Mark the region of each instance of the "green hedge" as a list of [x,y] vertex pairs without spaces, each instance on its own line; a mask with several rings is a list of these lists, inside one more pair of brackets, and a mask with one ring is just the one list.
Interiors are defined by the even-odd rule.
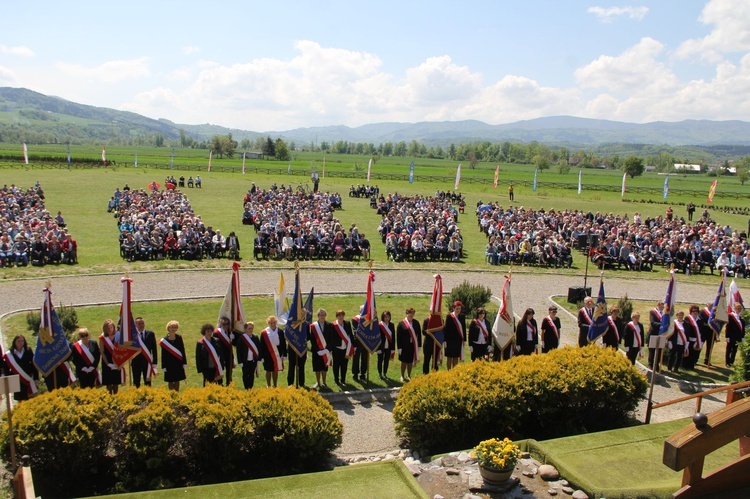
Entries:
[[544,439],[619,427],[627,423],[629,413],[636,408],[639,400],[646,396],[647,380],[620,354],[613,350],[591,346],[586,348],[563,348],[541,355],[515,357],[509,361],[493,363],[481,362],[465,363],[448,372],[441,371],[415,379],[403,387],[393,412],[398,434],[411,448],[431,452],[437,452],[471,447],[481,440],[494,437],[504,437]]
[[[203,388],[190,388],[179,393],[162,389],[143,388],[126,390],[113,396],[102,390],[61,389],[35,397],[18,405],[13,414],[17,456],[27,455],[33,474],[37,493],[45,497],[68,497],[175,487],[267,476],[297,471],[319,469],[325,465],[329,453],[341,443],[343,428],[330,404],[315,393],[293,389],[261,389],[246,391],[213,385]],[[5,460],[9,462],[8,422],[4,419],[0,433],[0,446]]]

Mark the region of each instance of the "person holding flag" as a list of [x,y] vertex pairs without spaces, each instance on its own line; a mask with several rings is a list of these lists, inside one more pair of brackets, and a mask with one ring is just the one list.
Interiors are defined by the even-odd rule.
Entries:
[[739,344],[744,338],[747,325],[745,321],[741,316],[743,309],[742,302],[735,301],[733,305],[733,311],[729,315],[725,332],[727,345],[726,350],[725,359],[727,367],[732,367],[734,364]]
[[585,347],[588,343],[588,333],[590,328],[593,323],[594,311],[594,304],[593,299],[589,296],[584,297],[584,305],[578,312],[577,320],[579,329],[578,342],[578,347]]
[[99,337],[99,348],[101,353],[102,361],[101,371],[102,373],[102,384],[106,386],[108,392],[112,394],[117,394],[119,390],[119,385],[125,384],[125,371],[121,369],[116,365],[114,356],[117,341],[116,338],[116,325],[111,319],[107,319],[102,326],[102,333]]
[[278,329],[278,319],[272,315],[266,319],[267,326],[261,333],[260,340],[260,356],[263,361],[263,365],[266,376],[267,387],[277,387],[278,379],[278,373],[284,370],[284,363],[287,353],[286,341],[283,332]]
[[58,316],[52,304],[51,297],[52,293],[49,282],[44,290],[44,300],[40,315],[40,324],[37,336],[36,350],[33,355],[34,364],[44,377],[48,391],[64,387],[76,381],[76,379],[70,366],[66,361],[71,353],[70,346]]
[[332,339],[332,363],[334,374],[335,383],[341,387],[346,384],[346,376],[348,365],[348,360],[353,356],[353,348],[352,327],[350,322],[345,319],[346,314],[344,310],[336,310],[336,320],[332,325],[333,330]]
[[233,348],[236,344],[236,337],[233,331],[231,320],[227,317],[221,317],[219,323],[219,327],[214,330],[214,335],[221,350],[222,366],[224,373],[225,382],[227,387],[232,381],[232,372],[235,362]]
[[705,346],[704,365],[711,369],[711,363],[710,363],[712,347],[716,339],[716,334],[709,324],[709,320],[711,316],[713,305],[713,301],[700,311],[698,322],[703,343]]
[[[726,289],[726,270],[722,270],[722,277],[709,315],[708,324],[714,333],[714,340],[717,341],[722,330],[729,320],[728,313],[730,310],[727,304]],[[725,353],[725,359],[727,364],[729,364],[728,357],[728,349]],[[728,336],[726,341],[729,341]]]
[[512,343],[515,338],[514,315],[511,296],[511,275],[504,276],[505,280],[502,289],[500,299],[500,305],[492,328],[493,344],[493,361],[507,360],[512,357],[514,350]]
[[476,314],[469,327],[469,345],[472,361],[479,360],[486,360],[489,353],[489,348],[491,344],[490,329],[491,326],[486,317],[486,311],[482,306],[476,309]]
[[620,309],[614,305],[610,310],[609,317],[607,317],[608,327],[603,336],[603,342],[604,346],[616,349],[617,350],[622,337],[623,329],[622,321],[619,317]]
[[328,345],[332,344],[333,332],[333,326],[330,322],[326,321],[327,315],[327,311],[320,307],[317,311],[317,320],[311,323],[309,327],[309,334],[311,343],[312,359],[312,365],[316,378],[316,383],[312,388],[327,388],[327,376],[328,368],[333,365],[333,355]]
[[444,324],[444,335],[446,363],[447,370],[450,370],[458,364],[459,360],[463,361],[464,355],[464,343],[466,340],[466,329],[464,316],[462,314],[463,304],[459,301],[454,301],[452,312],[447,315]]
[[90,334],[88,328],[82,327],[77,332],[79,340],[71,345],[72,359],[76,369],[76,377],[78,378],[80,388],[93,388],[102,384],[101,375],[98,369],[100,358],[100,351],[96,342],[90,340]]
[[381,380],[386,380],[390,361],[394,357],[395,334],[395,327],[391,320],[391,315],[390,311],[386,310],[381,313],[381,318],[379,325],[381,332],[381,342],[380,347],[377,352],[377,367],[379,376]]
[[141,355],[134,356],[131,362],[133,382],[136,388],[140,387],[142,378],[145,386],[151,386],[152,376],[157,373],[158,352],[157,352],[155,335],[153,331],[145,329],[145,320],[141,317],[136,317],[134,335],[140,348]]
[[640,314],[638,311],[634,311],[631,315],[631,320],[625,327],[623,338],[624,346],[626,350],[626,356],[634,366],[637,357],[642,356],[642,349],[644,341],[644,335],[643,326],[640,322]]
[[430,302],[429,317],[425,318],[422,325],[423,341],[423,360],[422,371],[425,375],[429,373],[431,369],[435,371],[439,369],[443,352],[444,336],[444,323],[441,310],[443,292],[442,279],[441,274],[435,274],[433,289]]
[[558,310],[557,306],[553,305],[548,308],[548,315],[543,319],[541,327],[541,337],[542,353],[546,353],[553,349],[557,349],[559,345],[561,326],[561,322],[557,314]]
[[186,379],[187,358],[183,339],[181,335],[177,334],[179,327],[179,321],[172,320],[167,323],[166,327],[167,335],[159,341],[159,345],[162,349],[162,370],[164,374],[164,381],[168,383],[169,390],[179,391],[181,381]]
[[20,402],[28,399],[39,393],[35,382],[39,379],[38,371],[34,365],[34,355],[26,340],[25,336],[21,335],[16,335],[10,349],[3,356],[3,360],[7,371],[11,374],[20,376],[20,391],[13,393],[14,400]]
[[405,317],[398,325],[396,329],[396,343],[399,359],[401,363],[401,382],[410,381],[412,368],[419,360],[419,349],[421,345],[422,330],[419,322],[414,318],[415,312],[414,308],[410,307],[405,310]]
[[684,321],[685,315],[684,311],[678,311],[674,322],[675,332],[669,339],[670,349],[668,360],[668,369],[670,372],[679,373],[679,370],[683,363],[683,359],[688,357],[689,353],[689,341],[685,329],[685,325]]
[[244,333],[245,319],[241,300],[239,262],[233,262],[230,283],[219,310],[218,319],[218,327],[214,332],[221,350],[226,387],[232,382],[232,372],[236,363],[233,350],[237,343],[238,337]]
[[610,326],[607,314],[607,307],[603,282],[603,277],[600,280],[600,288],[598,293],[595,307],[593,313],[592,320],[587,335],[588,343],[594,343],[607,332]]
[[[649,321],[650,325],[648,333],[649,338],[653,335],[658,335],[662,322],[663,313],[665,305],[664,301],[661,300],[657,302],[656,307],[650,310],[649,315]],[[649,368],[654,365],[654,357],[656,352],[656,348],[649,348],[648,361]]]
[[287,374],[287,382],[288,386],[305,387],[305,366],[307,359],[307,344],[309,337],[309,328],[308,313],[303,304],[301,294],[299,272],[299,264],[295,261],[295,287],[283,335],[286,342],[286,347],[289,357],[289,362]]
[[685,318],[683,325],[684,332],[688,340],[686,356],[682,363],[683,367],[693,370],[699,359],[701,350],[703,346],[702,338],[698,321],[699,319],[700,310],[699,305],[695,304],[690,306],[689,313]]
[[237,342],[237,357],[238,363],[242,370],[243,387],[248,390],[254,387],[254,379],[259,376],[258,369],[258,363],[260,359],[260,339],[254,333],[254,323],[249,321],[245,323],[244,332],[239,338]]
[[212,383],[220,384],[224,375],[222,353],[221,347],[218,340],[214,334],[214,325],[207,323],[202,326],[201,331],[202,338],[196,343],[196,368],[198,373],[203,375],[203,386]]

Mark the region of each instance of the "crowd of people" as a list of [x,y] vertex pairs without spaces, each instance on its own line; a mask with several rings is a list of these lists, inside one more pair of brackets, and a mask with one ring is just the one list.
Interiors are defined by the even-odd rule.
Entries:
[[220,229],[215,229],[210,225],[205,225],[200,216],[195,214],[187,197],[178,189],[151,190],[139,189],[132,189],[126,184],[123,189],[117,189],[108,203],[108,211],[112,213],[118,226],[121,257],[129,261],[172,259],[197,260],[225,257],[237,259],[239,256],[240,242],[234,231],[225,236]]
[[256,233],[253,243],[253,253],[255,259],[283,259],[294,260],[331,259],[335,260],[361,258],[370,259],[370,244],[364,233],[360,232],[356,224],[352,224],[348,229],[343,227],[335,215],[335,210],[341,208],[341,198],[338,193],[322,192],[296,192],[289,186],[273,184],[268,190],[259,188],[253,183],[243,200],[244,211],[242,217],[242,224],[254,226]]
[[496,203],[486,204],[479,201],[476,210],[479,228],[487,237],[486,256],[488,262],[495,265],[513,262],[546,266],[570,266],[572,262],[572,248],[576,247],[589,252],[592,262],[601,269],[607,267],[637,271],[652,270],[654,266],[674,266],[677,271],[689,274],[726,269],[731,276],[750,277],[750,255],[746,231],[719,225],[710,216],[707,210],[694,222],[670,215],[643,218],[637,211],[633,216],[586,212],[578,210],[530,209],[510,206],[506,208]]
[[380,196],[374,206],[381,217],[378,231],[385,248],[386,256],[394,262],[409,261],[444,260],[456,262],[461,260],[464,256],[463,238],[457,225],[459,212],[455,205],[464,201],[460,194],[437,191],[434,197],[418,195],[414,196],[403,196],[396,193]]
[[40,266],[51,264],[77,264],[77,242],[68,231],[65,221],[60,210],[54,218],[45,207],[44,191],[38,181],[33,187],[25,189],[14,184],[9,187],[6,183],[0,190],[0,267],[25,266],[31,265]]

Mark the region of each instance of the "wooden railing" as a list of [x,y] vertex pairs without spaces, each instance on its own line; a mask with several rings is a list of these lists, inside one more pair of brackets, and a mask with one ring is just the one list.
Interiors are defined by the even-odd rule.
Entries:
[[13,480],[14,496],[17,499],[34,499],[36,496],[33,483],[31,468],[24,466],[20,466],[16,472]]
[[703,398],[712,394],[727,391],[727,396],[726,403],[729,404],[737,400],[736,392],[739,390],[750,386],[750,381],[745,381],[745,382],[729,385],[708,390],[682,397],[658,404],[654,404],[651,408],[653,410],[670,405],[687,401],[692,399],[696,399],[696,406],[695,413],[700,412]]

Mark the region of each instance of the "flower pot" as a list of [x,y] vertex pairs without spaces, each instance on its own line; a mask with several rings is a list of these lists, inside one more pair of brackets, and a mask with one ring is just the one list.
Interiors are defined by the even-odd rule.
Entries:
[[510,468],[502,470],[497,470],[484,467],[480,465],[479,468],[480,474],[485,482],[491,485],[498,485],[503,484],[508,481],[512,474],[515,468]]

